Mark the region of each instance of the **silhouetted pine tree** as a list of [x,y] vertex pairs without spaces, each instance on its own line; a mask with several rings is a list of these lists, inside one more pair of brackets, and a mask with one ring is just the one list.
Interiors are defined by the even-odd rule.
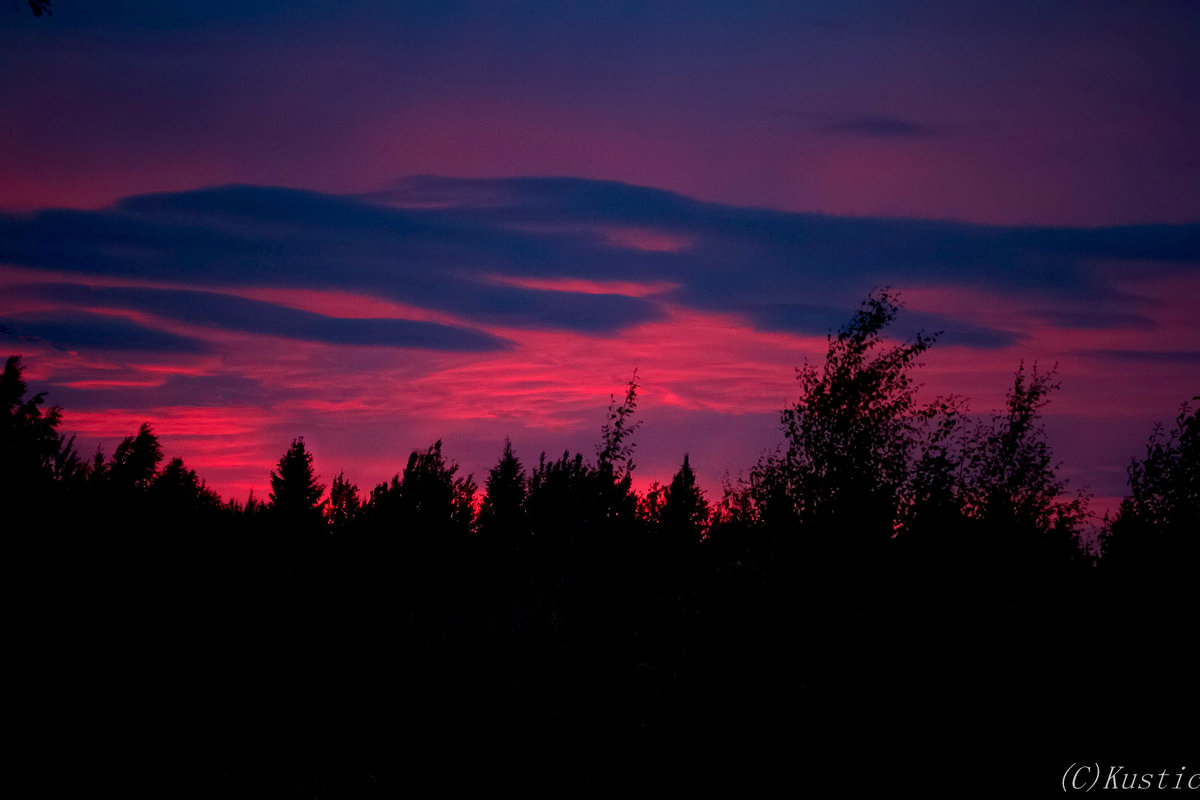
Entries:
[[314,470],[312,456],[307,449],[302,436],[294,439],[288,450],[280,458],[276,468],[270,475],[269,507],[273,516],[281,524],[298,526],[308,529],[319,528],[323,522],[323,506],[322,497],[326,488],[318,480]]
[[526,509],[527,491],[527,480],[525,470],[513,450],[511,440],[506,438],[503,452],[496,466],[491,469],[485,484],[485,495],[480,508],[478,527],[482,537],[498,537],[505,545],[512,545],[527,529]]
[[149,486],[149,492],[152,503],[162,516],[171,516],[189,519],[218,510],[221,506],[220,497],[201,480],[195,471],[186,467],[182,459],[177,457],[170,460],[155,476]]
[[664,535],[672,542],[689,545],[698,543],[704,532],[709,520],[710,514],[709,504],[697,484],[695,474],[690,465],[689,456],[685,454],[682,464],[664,493],[664,500],[661,512],[661,523]]

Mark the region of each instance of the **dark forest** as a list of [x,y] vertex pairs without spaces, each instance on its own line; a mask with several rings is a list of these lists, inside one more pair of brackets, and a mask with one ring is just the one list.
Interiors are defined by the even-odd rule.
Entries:
[[1200,769],[1196,741],[1196,570],[1200,560],[1200,423],[1190,403],[1163,426],[1148,419],[1146,453],[1128,465],[1128,494],[1112,519],[1089,518],[1086,495],[1061,480],[1039,416],[1057,388],[1054,370],[1017,364],[1004,411],[987,419],[969,413],[962,397],[918,402],[915,372],[935,334],[897,343],[885,334],[902,307],[888,291],[874,293],[829,341],[825,360],[799,368],[797,401],[780,413],[783,443],[713,498],[699,490],[687,453],[670,484],[634,491],[638,376],[613,401],[593,453],[518,454],[508,441],[486,477],[464,476],[439,442],[409,455],[396,475],[374,487],[356,487],[338,473],[325,484],[301,436],[279,457],[267,497],[224,501],[180,458],[167,459],[149,421],[108,454],[82,455],[62,427],[61,410],[24,382],[20,357],[9,357],[0,384],[0,479],[13,629],[10,728],[18,732],[19,780],[144,789],[193,788],[205,796],[373,797],[398,795],[419,778],[449,787],[539,787],[569,793],[592,787],[853,793],[962,785],[1035,794],[1056,790],[1072,762],[1125,763],[1127,771]]

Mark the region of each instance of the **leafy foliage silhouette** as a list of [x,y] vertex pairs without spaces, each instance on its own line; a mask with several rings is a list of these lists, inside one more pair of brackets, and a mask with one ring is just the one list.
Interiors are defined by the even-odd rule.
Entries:
[[1124,499],[1112,524],[1101,536],[1102,562],[1112,567],[1149,573],[1170,574],[1193,569],[1200,561],[1200,466],[1200,413],[1188,403],[1183,403],[1171,431],[1165,431],[1162,425],[1155,425],[1147,443],[1145,458],[1133,460],[1128,469],[1129,496]]
[[160,444],[149,423],[143,423],[136,435],[124,438],[117,446],[107,470],[108,479],[119,487],[132,490],[144,490],[150,486],[157,472],[158,464],[163,460],[163,452]]
[[610,398],[607,421],[601,428],[602,443],[597,448],[598,462],[601,469],[609,469],[618,481],[632,473],[635,466],[632,459],[635,446],[632,437],[641,424],[640,420],[631,424],[631,419],[636,409],[637,401],[637,372],[635,368],[633,376],[627,384],[627,389],[622,402],[617,405],[615,397]]
[[339,472],[331,484],[329,501],[327,508],[329,524],[335,532],[343,531],[355,523],[358,519],[362,510],[362,501],[359,495],[357,486],[346,479],[343,471]]
[[77,479],[84,468],[73,448],[74,437],[65,440],[58,431],[62,418],[62,408],[54,405],[44,410],[45,393],[38,393],[25,400],[27,387],[23,379],[23,367],[19,355],[7,358],[3,373],[0,377],[0,479],[4,490],[17,497],[26,492],[43,490],[57,481]]
[[915,396],[918,388],[910,374],[918,359],[933,343],[937,336],[918,333],[912,342],[889,344],[884,338],[885,329],[894,321],[901,307],[897,296],[887,288],[869,296],[848,324],[828,338],[824,365],[806,364],[797,370],[801,397],[780,415],[787,443],[783,452],[760,461],[751,474],[750,499],[740,505],[753,507],[761,520],[772,527],[797,524],[811,533],[838,533],[828,544],[877,542],[891,538],[906,501],[912,458],[918,446],[920,424],[935,416],[940,406],[918,407]]
[[997,537],[1007,537],[1010,549],[1027,557],[1029,547],[1045,548],[1047,556],[1054,560],[1073,561],[1085,557],[1079,535],[1087,514],[1087,494],[1068,495],[1068,483],[1058,476],[1046,432],[1040,421],[1040,412],[1048,402],[1048,394],[1058,387],[1054,370],[1040,373],[1035,363],[1028,375],[1022,363],[1006,396],[1006,411],[978,429],[974,436],[968,439],[963,457],[966,484],[965,491],[965,515],[991,529]]

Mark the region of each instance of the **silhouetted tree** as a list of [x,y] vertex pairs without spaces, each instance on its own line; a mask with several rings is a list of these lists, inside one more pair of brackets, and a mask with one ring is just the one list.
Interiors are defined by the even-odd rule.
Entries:
[[[324,485],[320,484],[314,471],[312,454],[306,449],[303,437],[297,437],[292,443],[270,475],[271,489],[269,495],[270,510],[278,519],[290,523],[308,526],[318,526],[322,521]],[[248,500],[247,509],[251,506]]]
[[339,472],[331,484],[329,501],[327,508],[329,523],[335,532],[342,531],[358,520],[363,505],[358,494],[358,487],[345,479],[344,472]]
[[115,449],[112,460],[107,469],[108,479],[118,488],[128,490],[143,490],[149,487],[155,477],[158,465],[163,459],[162,449],[157,437],[148,423],[143,423],[136,435],[123,439]]
[[587,539],[600,530],[629,530],[638,518],[638,498],[632,489],[633,455],[635,444],[631,437],[641,423],[631,419],[636,408],[638,388],[636,370],[621,403],[611,397],[607,420],[601,429],[601,441],[597,447],[598,462],[595,466],[585,461],[582,454],[565,451],[560,459],[549,461],[542,452],[537,466],[530,475],[527,506],[532,529],[546,539],[558,539],[560,545],[570,548],[574,543]]
[[651,485],[638,501],[638,515],[644,524],[652,528],[658,528],[661,524],[663,506],[665,498],[666,487],[657,481],[652,481]]
[[537,534],[548,539],[559,535],[574,538],[580,530],[593,524],[597,515],[595,493],[595,471],[578,452],[573,456],[565,450],[560,459],[549,461],[543,452],[530,476],[527,505],[532,527]]
[[1129,569],[1162,574],[1169,570],[1194,570],[1200,555],[1200,413],[1185,402],[1181,407],[1173,428],[1168,432],[1156,424],[1147,442],[1145,458],[1133,460],[1128,469],[1129,496],[1121,503],[1116,519],[1101,536],[1102,564],[1109,568]]
[[601,442],[597,449],[598,458],[594,476],[594,489],[600,502],[596,521],[627,528],[632,525],[637,515],[637,498],[632,488],[632,477],[634,469],[633,454],[636,445],[632,437],[642,422],[631,422],[637,405],[637,370],[629,381],[623,400],[618,404],[614,397],[610,397],[607,422],[601,427]]
[[422,548],[439,547],[448,544],[447,537],[459,540],[465,539],[472,529],[474,518],[474,499],[476,487],[472,476],[457,476],[458,465],[447,461],[442,454],[442,441],[438,440],[424,452],[412,451],[402,474],[394,476],[389,483],[379,484],[372,490],[364,514],[379,533],[397,529],[414,545]]
[[236,501],[230,500],[232,510],[238,510],[247,517],[251,517],[264,511],[264,504],[255,497],[253,489],[251,489],[247,496],[247,500],[244,506],[239,509],[236,505]]
[[[722,478],[722,495],[713,507],[711,523],[713,527],[727,528],[731,527],[742,528],[756,527],[763,524],[763,511],[758,502],[764,495],[770,497],[775,493],[765,489],[764,483],[779,475],[773,459],[760,459],[748,479],[741,476],[734,477],[727,473]],[[786,493],[779,502],[771,505],[786,506]]]
[[496,466],[491,469],[485,484],[485,495],[480,508],[478,527],[483,536],[493,535],[508,539],[519,534],[526,526],[527,477],[524,468],[514,453],[510,439],[506,438],[503,452]]
[[438,530],[464,537],[470,532],[474,519],[474,500],[476,485],[471,475],[457,477],[458,465],[445,459],[441,451],[441,441],[439,440],[424,453],[412,452],[402,477],[402,508],[408,521],[416,527]]
[[907,544],[916,544],[928,554],[936,552],[940,556],[945,556],[949,550],[961,548],[963,543],[962,530],[966,516],[965,455],[968,440],[974,432],[967,423],[965,401],[957,397],[937,399],[929,410],[926,425],[919,431],[915,459],[912,465],[900,521],[901,535]]
[[980,427],[968,441],[964,457],[966,516],[987,525],[994,537],[1005,537],[995,545],[1024,552],[1027,546],[1043,551],[1042,556],[1054,561],[1070,561],[1081,555],[1079,533],[1086,514],[1086,498],[1083,494],[1067,495],[1067,480],[1058,477],[1049,442],[1040,420],[1040,411],[1048,402],[1048,394],[1058,387],[1053,370],[1043,373],[1035,365],[1027,375],[1022,363],[1007,394],[1006,412]]
[[619,480],[632,472],[635,466],[632,459],[636,444],[631,438],[641,424],[641,421],[631,423],[631,419],[636,409],[637,401],[637,372],[635,368],[633,376],[627,384],[627,389],[623,400],[620,404],[616,403],[615,397],[610,397],[607,422],[603,425],[601,431],[602,439],[601,444],[597,447],[598,463],[601,469],[609,468],[615,479]]
[[708,503],[696,482],[696,476],[690,465],[689,456],[685,454],[682,464],[664,493],[664,500],[661,512],[661,523],[664,535],[671,541],[694,543],[699,541],[709,521],[710,511]]
[[53,481],[79,477],[85,468],[73,449],[74,436],[65,440],[58,432],[63,410],[57,405],[43,410],[45,393],[39,393],[24,400],[27,388],[23,378],[23,366],[19,356],[10,356],[0,377],[0,485],[16,494],[37,484],[46,485]]
[[[7,531],[28,533],[39,532],[40,537],[26,536],[19,539],[20,547],[40,548],[49,546],[53,540],[45,534],[60,524],[69,529],[91,509],[86,493],[87,467],[78,457],[73,446],[74,438],[64,438],[58,431],[63,412],[58,406],[44,407],[44,392],[27,398],[22,365],[19,355],[7,359],[0,381],[0,520]],[[20,563],[20,555],[11,551],[12,564]],[[10,547],[18,545],[18,539],[9,538]]]
[[912,342],[887,345],[882,333],[895,319],[901,306],[895,295],[886,289],[871,295],[852,319],[836,336],[830,334],[824,365],[806,364],[796,372],[801,386],[799,401],[781,414],[787,444],[782,454],[761,461],[750,479],[760,513],[776,523],[792,517],[802,525],[837,537],[837,541],[853,539],[880,541],[891,537],[899,514],[921,423],[934,412],[917,406],[911,372],[919,357],[934,343],[935,336],[918,333]]
[[189,517],[196,514],[212,512],[220,508],[221,504],[219,496],[206,486],[205,482],[199,478],[194,470],[187,468],[181,458],[173,458],[157,474],[149,486],[149,491],[152,501],[158,509],[175,516]]

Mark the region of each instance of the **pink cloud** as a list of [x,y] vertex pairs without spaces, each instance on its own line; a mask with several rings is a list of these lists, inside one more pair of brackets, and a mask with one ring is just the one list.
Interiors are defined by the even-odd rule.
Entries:
[[484,278],[490,283],[527,289],[588,294],[613,294],[631,297],[648,297],[665,292],[677,287],[677,284],[664,281],[643,282],[600,280],[593,280],[578,278],[533,278],[514,276],[495,275]]

